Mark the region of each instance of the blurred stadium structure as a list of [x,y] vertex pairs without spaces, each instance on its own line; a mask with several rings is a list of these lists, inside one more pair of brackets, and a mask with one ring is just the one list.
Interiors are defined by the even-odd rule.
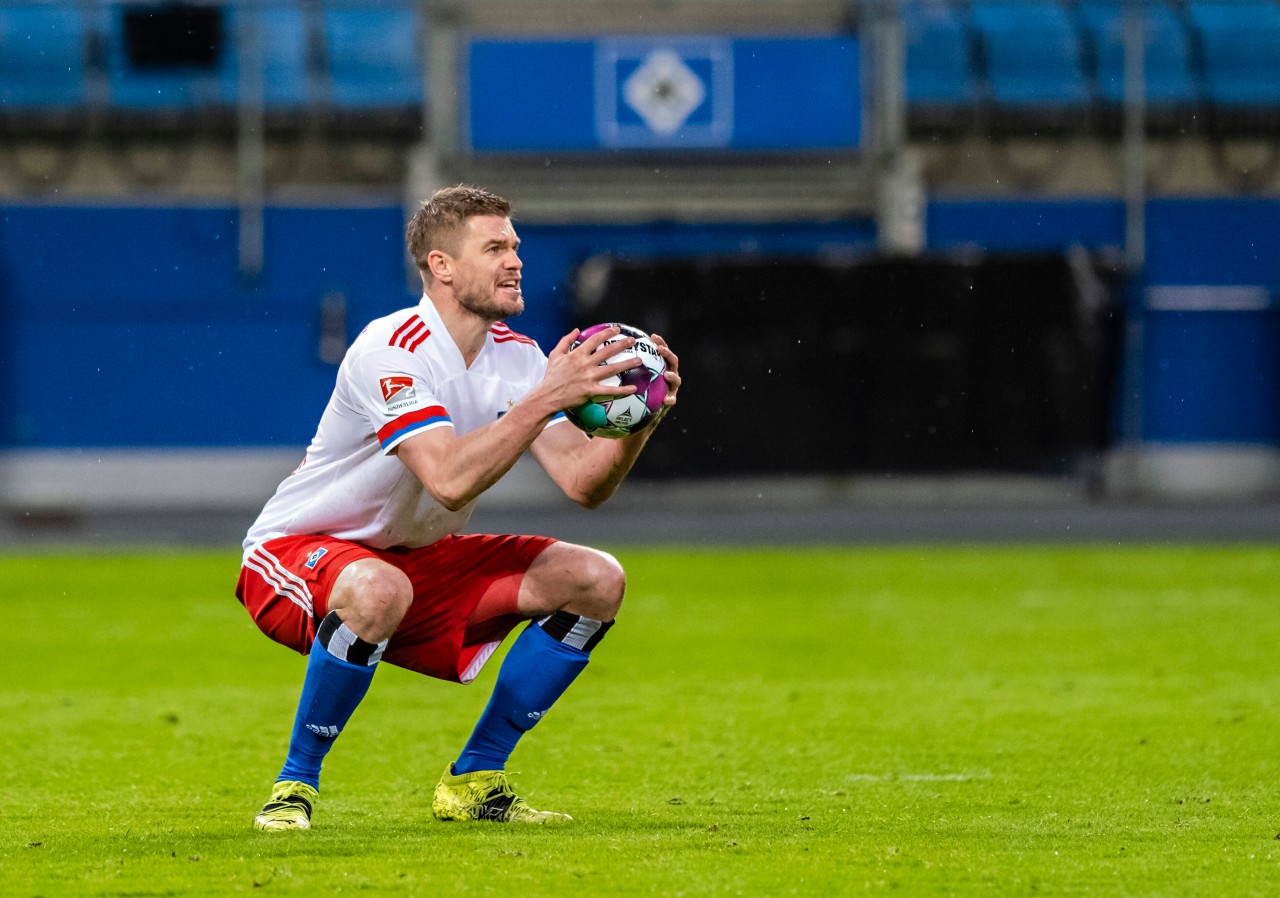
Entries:
[[[1269,502],[1280,480],[1280,0],[423,0],[233,0],[181,3],[0,1],[0,504],[13,526],[73,527],[88,514],[250,514],[301,455],[353,330],[417,295],[400,246],[401,223],[415,201],[443,183],[478,182],[512,198],[523,236],[529,311],[517,326],[548,346],[569,326],[614,317],[665,333],[680,350],[691,389],[637,474],[672,502],[678,477],[701,508],[733,484],[788,484],[858,503],[887,483],[927,485],[929,495],[1093,502],[1133,498]],[[498,494],[512,504],[538,504],[547,484],[524,471]]]

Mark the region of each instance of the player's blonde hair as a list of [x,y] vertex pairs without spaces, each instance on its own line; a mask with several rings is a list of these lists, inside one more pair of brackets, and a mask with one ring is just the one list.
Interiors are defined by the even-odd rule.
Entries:
[[511,204],[503,198],[482,188],[460,184],[436,190],[429,199],[423,202],[408,222],[406,229],[406,248],[420,271],[429,276],[428,256],[434,249],[455,255],[463,227],[468,219],[477,216],[491,215],[510,217]]

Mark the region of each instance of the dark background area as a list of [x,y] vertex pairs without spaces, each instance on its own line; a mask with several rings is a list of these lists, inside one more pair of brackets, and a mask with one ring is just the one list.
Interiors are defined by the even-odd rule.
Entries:
[[1123,313],[1098,265],[1083,273],[1063,253],[973,257],[873,258],[842,264],[787,259],[701,260],[611,265],[604,290],[578,315],[625,322],[665,336],[681,353],[681,371],[687,385],[667,427],[679,437],[656,438],[638,464],[638,474],[704,476],[785,470],[800,473],[987,471],[1072,474],[1109,445]]

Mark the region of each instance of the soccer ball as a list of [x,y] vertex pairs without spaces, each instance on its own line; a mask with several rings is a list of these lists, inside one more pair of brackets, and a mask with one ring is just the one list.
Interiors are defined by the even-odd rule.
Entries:
[[647,426],[662,407],[667,393],[667,383],[663,376],[667,365],[656,345],[646,333],[636,328],[621,324],[601,323],[583,330],[569,349],[574,349],[593,334],[613,326],[621,327],[621,332],[615,340],[630,336],[637,341],[633,348],[614,353],[606,362],[611,363],[638,356],[643,364],[600,381],[605,386],[633,385],[638,388],[634,394],[620,397],[599,396],[564,412],[570,421],[589,435],[611,438],[620,438],[636,432]]

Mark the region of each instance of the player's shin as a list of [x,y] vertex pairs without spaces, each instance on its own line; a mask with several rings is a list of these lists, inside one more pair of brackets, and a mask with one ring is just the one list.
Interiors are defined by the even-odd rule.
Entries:
[[288,755],[278,781],[297,780],[318,788],[322,761],[367,691],[387,641],[375,644],[362,640],[344,624],[336,612],[330,612],[321,623],[309,656],[306,674],[291,737]]
[[541,719],[586,666],[590,653],[614,622],[601,622],[561,610],[528,626],[515,641],[502,665],[490,701],[453,768],[455,775],[481,770],[502,770],[519,739]]

